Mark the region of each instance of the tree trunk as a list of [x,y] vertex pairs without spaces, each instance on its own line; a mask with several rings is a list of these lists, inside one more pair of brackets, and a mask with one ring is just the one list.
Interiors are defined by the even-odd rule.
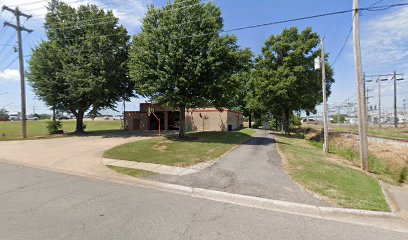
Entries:
[[252,115],[250,111],[249,112],[249,128],[252,128]]
[[180,107],[180,115],[179,132],[179,136],[180,138],[184,138],[185,134],[185,106],[181,106],[183,107]]
[[84,126],[83,121],[84,111],[79,110],[77,114],[76,115],[76,128],[75,133],[84,133]]
[[290,116],[289,112],[285,110],[284,115],[284,124],[285,132],[289,137],[290,133]]
[[56,120],[56,115],[55,106],[54,104],[52,109],[53,111],[52,117],[52,121],[55,122]]

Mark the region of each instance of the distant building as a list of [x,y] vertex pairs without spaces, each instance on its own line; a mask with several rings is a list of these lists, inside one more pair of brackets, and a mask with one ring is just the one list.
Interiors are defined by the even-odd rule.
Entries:
[[[186,131],[231,131],[243,127],[243,113],[236,111],[232,111],[227,109],[219,110],[215,108],[204,108],[202,109],[186,109],[186,118],[185,127]],[[124,113],[127,130],[158,130],[158,120],[152,115],[148,116],[148,107],[154,108],[154,112],[160,120],[160,128],[163,130],[178,130],[180,122],[179,115],[180,117],[180,111],[176,109],[167,106],[145,103],[140,103],[140,111],[127,111]]]

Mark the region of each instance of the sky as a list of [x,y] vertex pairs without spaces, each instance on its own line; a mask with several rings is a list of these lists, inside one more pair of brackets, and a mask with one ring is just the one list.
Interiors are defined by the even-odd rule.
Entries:
[[[280,34],[283,29],[295,26],[301,30],[309,26],[325,39],[325,50],[329,55],[328,62],[333,64],[336,81],[332,87],[332,93],[329,99],[329,107],[334,110],[337,105],[345,106],[345,103],[355,101],[357,85],[355,75],[352,35],[348,37],[352,22],[352,13],[346,13],[319,18],[238,31],[229,33],[237,36],[239,45],[244,48],[248,47],[258,56],[268,36]],[[361,27],[361,42],[363,62],[363,70],[367,75],[390,74],[394,71],[408,75],[408,5],[377,12],[367,11],[362,12],[360,19]],[[352,0],[211,0],[203,0],[202,2],[211,2],[220,7],[224,18],[225,30],[300,17],[352,9]],[[0,108],[5,108],[12,113],[20,110],[20,87],[17,54],[14,50],[16,43],[16,34],[14,29],[7,27],[0,27]],[[66,0],[65,2],[76,7],[82,4],[95,4],[105,9],[111,9],[121,22],[128,30],[130,35],[136,34],[140,31],[141,21],[149,5],[163,6],[168,0]],[[32,48],[46,37],[42,27],[45,13],[47,0],[16,0],[10,1],[0,0],[0,5],[6,5],[12,7],[19,6],[22,11],[33,16],[29,20],[22,19],[23,26],[35,31],[32,33],[23,33],[23,46],[25,61],[29,60]],[[27,113],[50,113],[49,108],[35,96],[29,84],[27,84]],[[381,98],[383,109],[391,112],[393,88],[392,81],[383,81],[382,85]],[[408,110],[408,80],[398,81],[398,103],[399,110],[403,110],[403,100],[406,99]],[[367,7],[375,3],[379,6],[397,3],[408,3],[408,0],[360,0],[360,7]],[[367,83],[370,107],[375,108],[378,101],[378,91],[376,82]],[[134,99],[126,105],[127,110],[138,110],[139,104],[147,99]],[[7,21],[14,23],[15,20],[10,13],[3,11],[0,15],[0,22]],[[103,114],[120,114],[107,109]],[[25,62],[25,69],[28,70],[28,64]]]

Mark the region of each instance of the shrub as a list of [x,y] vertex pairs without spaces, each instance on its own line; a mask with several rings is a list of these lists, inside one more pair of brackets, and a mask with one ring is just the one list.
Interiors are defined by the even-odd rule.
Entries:
[[62,125],[61,121],[52,121],[47,123],[47,129],[49,134],[55,134],[59,132],[59,130],[62,126]]
[[399,178],[399,182],[402,183],[407,179],[408,175],[408,167],[405,167],[401,170]]

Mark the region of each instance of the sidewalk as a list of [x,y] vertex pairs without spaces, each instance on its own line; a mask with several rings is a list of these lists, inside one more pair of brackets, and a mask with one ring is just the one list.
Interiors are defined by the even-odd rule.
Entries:
[[161,174],[180,176],[191,174],[199,172],[199,170],[191,168],[187,168],[171,166],[158,164],[148,163],[129,161],[103,158],[102,161],[104,165],[111,166],[122,167],[126,168],[143,170]]
[[391,208],[393,212],[406,219],[408,219],[408,185],[402,186],[396,186],[381,182],[381,185],[384,191],[384,193]]

